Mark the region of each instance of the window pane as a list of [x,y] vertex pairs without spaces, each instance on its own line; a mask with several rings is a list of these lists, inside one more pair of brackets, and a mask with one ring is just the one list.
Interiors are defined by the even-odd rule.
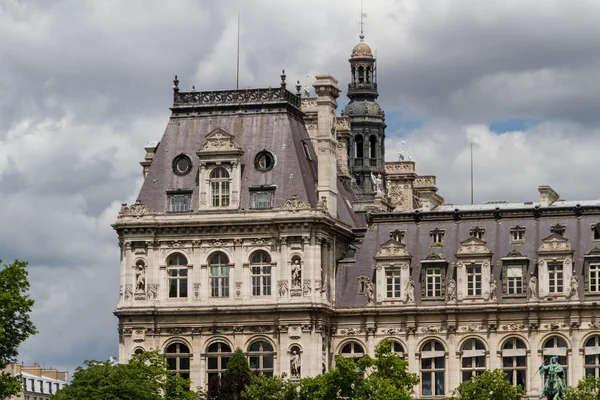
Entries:
[[215,357],[208,357],[207,362],[207,368],[210,369],[217,369],[218,365],[218,359]]
[[167,363],[167,369],[170,370],[176,370],[176,358],[168,358],[166,359]]
[[253,369],[258,369],[260,365],[259,362],[259,357],[250,357],[249,360],[250,368]]
[[263,359],[263,368],[268,369],[273,368],[273,357],[268,356],[264,356]]
[[428,372],[426,372],[422,374],[422,395],[427,396],[431,396],[432,394],[432,387],[431,383],[432,377],[432,373]]
[[190,359],[187,357],[181,357],[180,360],[180,369],[183,370],[189,370],[190,368]]
[[180,297],[187,297],[187,279],[180,279]]

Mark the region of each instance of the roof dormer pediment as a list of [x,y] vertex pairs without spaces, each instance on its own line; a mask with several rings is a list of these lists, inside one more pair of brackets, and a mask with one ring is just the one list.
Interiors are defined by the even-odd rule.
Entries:
[[410,255],[406,249],[406,245],[393,239],[390,239],[381,245],[377,253],[376,258],[410,258]]
[[564,237],[556,233],[553,233],[541,241],[542,243],[538,250],[538,253],[573,253],[574,251],[568,240]]
[[461,247],[457,250],[456,256],[486,255],[491,255],[491,251],[486,246],[487,242],[478,238],[474,237],[469,237],[469,238],[461,242]]
[[240,145],[235,142],[235,136],[219,128],[217,128],[206,135],[206,142],[203,144],[198,152],[198,156],[199,156],[217,153],[222,154],[242,154],[243,152]]

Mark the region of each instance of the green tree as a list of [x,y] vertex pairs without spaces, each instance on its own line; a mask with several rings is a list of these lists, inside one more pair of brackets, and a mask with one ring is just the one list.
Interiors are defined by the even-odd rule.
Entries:
[[469,400],[520,400],[527,392],[520,386],[513,386],[510,382],[506,381],[506,375],[503,370],[496,369],[494,370],[486,370],[480,375],[472,377],[469,381],[461,383],[454,392],[452,399]]
[[71,383],[60,390],[51,398],[54,400],[161,400],[165,399],[172,400],[188,400],[195,399],[196,395],[189,390],[189,380],[174,375],[167,370],[166,362],[159,351],[155,350],[136,355],[126,364],[116,364],[110,361],[85,361],[85,367],[78,367],[75,372]]
[[[30,317],[31,310],[34,302],[29,296],[28,292],[30,286],[28,280],[27,263],[17,260],[11,264],[3,264],[0,259],[0,372],[11,362],[17,359],[19,345],[25,341],[29,336],[37,333]],[[0,373],[0,398],[8,398],[20,392],[22,385],[21,377],[12,377],[5,373]]]
[[296,385],[289,381],[284,374],[280,377],[276,376],[272,377],[268,377],[262,374],[252,376],[251,380],[242,393],[240,397],[244,400],[296,400],[298,397],[296,390]]
[[596,378],[589,376],[585,378],[580,380],[579,381],[576,387],[568,387],[564,400],[600,400],[600,378]]
[[227,364],[226,369],[222,376],[218,377],[215,373],[208,382],[208,400],[240,400],[242,392],[250,382],[252,374],[247,360],[242,350],[238,348],[232,355]]
[[301,379],[299,393],[300,400],[330,400],[342,398],[352,400],[408,400],[412,398],[414,386],[419,382],[418,376],[407,371],[407,362],[391,351],[391,342],[384,340],[376,347],[376,359],[366,356],[355,362],[354,360],[341,357],[336,357],[336,366],[326,373],[313,378]]

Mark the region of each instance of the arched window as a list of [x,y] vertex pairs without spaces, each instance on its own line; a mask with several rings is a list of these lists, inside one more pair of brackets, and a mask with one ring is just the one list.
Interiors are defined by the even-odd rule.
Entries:
[[363,149],[364,151],[363,139],[362,135],[357,135],[354,140],[355,144],[355,158],[358,159],[362,159],[363,157]]
[[343,357],[352,359],[355,361],[357,361],[365,355],[364,347],[360,344],[356,342],[349,342],[342,347],[340,355]]
[[545,341],[543,346],[544,362],[546,365],[550,364],[551,357],[556,356],[558,359],[558,363],[563,367],[564,371],[564,375],[565,383],[567,384],[568,369],[567,354],[567,345],[566,341],[562,338],[558,336],[554,336],[549,338]]
[[223,342],[214,342],[207,347],[207,366],[208,380],[209,384],[214,381],[220,379],[222,373],[226,370],[227,364],[231,356],[232,351],[230,346]]
[[166,349],[165,354],[165,358],[167,362],[167,369],[172,372],[180,375],[184,378],[188,379],[190,374],[190,358],[191,356],[189,348],[183,343],[176,342],[169,345]]
[[274,356],[273,348],[271,344],[264,340],[256,340],[249,347],[248,352],[250,367],[254,372],[258,372],[268,376],[273,376]]
[[218,167],[213,169],[210,175],[210,179],[212,195],[212,207],[225,207],[229,206],[230,198],[230,177],[228,171],[222,167]]
[[364,68],[363,66],[359,66],[358,69],[358,81],[359,83],[363,83],[364,81]]
[[254,296],[267,295],[271,295],[271,257],[267,252],[260,250],[253,253],[251,257],[252,288]]
[[591,376],[595,378],[600,378],[600,336],[596,335],[589,338],[585,343],[585,376]]
[[210,277],[211,297],[229,297],[229,273],[230,265],[228,256],[222,252],[215,252],[210,258],[209,264],[210,272]]
[[421,356],[421,396],[441,396],[445,395],[445,350],[443,344],[436,340],[430,340],[422,344],[420,358]]
[[355,66],[352,66],[351,69],[352,79],[352,83],[356,83],[356,70]]
[[372,159],[376,159],[377,157],[377,138],[375,135],[371,135],[369,138],[370,152],[370,158]]
[[406,359],[406,352],[404,347],[400,342],[396,340],[390,339],[391,348],[392,352],[393,353],[397,354],[400,358],[405,359]]
[[526,390],[526,376],[527,368],[526,345],[520,338],[511,338],[506,341],[502,347],[502,358],[503,366],[502,368],[507,375],[506,379],[513,384],[513,386],[521,385]]
[[365,79],[367,83],[370,83],[371,79],[371,69],[372,68],[368,67],[366,69],[366,75]]
[[144,349],[142,348],[136,348],[134,351],[134,355],[140,355],[144,353]]
[[461,349],[462,352],[461,357],[461,362],[462,382],[466,382],[471,379],[471,377],[479,375],[485,371],[486,362],[485,357],[485,346],[480,340],[474,339],[468,339],[463,345]]
[[178,252],[169,257],[167,264],[167,269],[169,289],[169,298],[186,298],[188,291],[188,262],[186,257]]

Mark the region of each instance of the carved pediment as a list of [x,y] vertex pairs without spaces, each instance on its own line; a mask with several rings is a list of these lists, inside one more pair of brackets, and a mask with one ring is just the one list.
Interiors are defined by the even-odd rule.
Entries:
[[391,239],[381,245],[377,253],[376,258],[383,257],[390,258],[388,257],[401,258],[406,258],[411,256],[406,249],[406,245],[393,239]]
[[137,218],[145,216],[143,215],[155,214],[155,211],[144,204],[138,199],[135,203],[128,207],[124,204],[123,204],[119,213],[120,216],[132,216]]
[[487,248],[486,244],[487,242],[483,240],[479,239],[475,237],[469,237],[469,238],[461,242],[461,246],[458,250],[456,256],[482,255],[490,255],[491,251]]
[[441,255],[433,253],[429,254],[423,261],[440,262],[446,262],[446,261]]
[[299,211],[311,209],[311,205],[306,202],[298,197],[296,194],[293,194],[291,198],[285,201],[283,205],[282,204],[281,209],[286,210],[293,213],[295,212],[299,212]]
[[206,135],[206,142],[202,145],[198,155],[209,152],[217,152],[226,153],[231,152],[242,153],[241,147],[234,141],[235,136],[219,128],[217,128]]
[[593,247],[589,252],[584,255],[587,257],[600,257],[600,248],[596,247]]
[[538,250],[538,253],[573,253],[574,251],[570,244],[566,238],[556,233],[554,233],[542,240],[542,244]]
[[527,258],[527,257],[523,255],[523,254],[516,250],[512,250],[505,256],[503,257],[506,258]]

